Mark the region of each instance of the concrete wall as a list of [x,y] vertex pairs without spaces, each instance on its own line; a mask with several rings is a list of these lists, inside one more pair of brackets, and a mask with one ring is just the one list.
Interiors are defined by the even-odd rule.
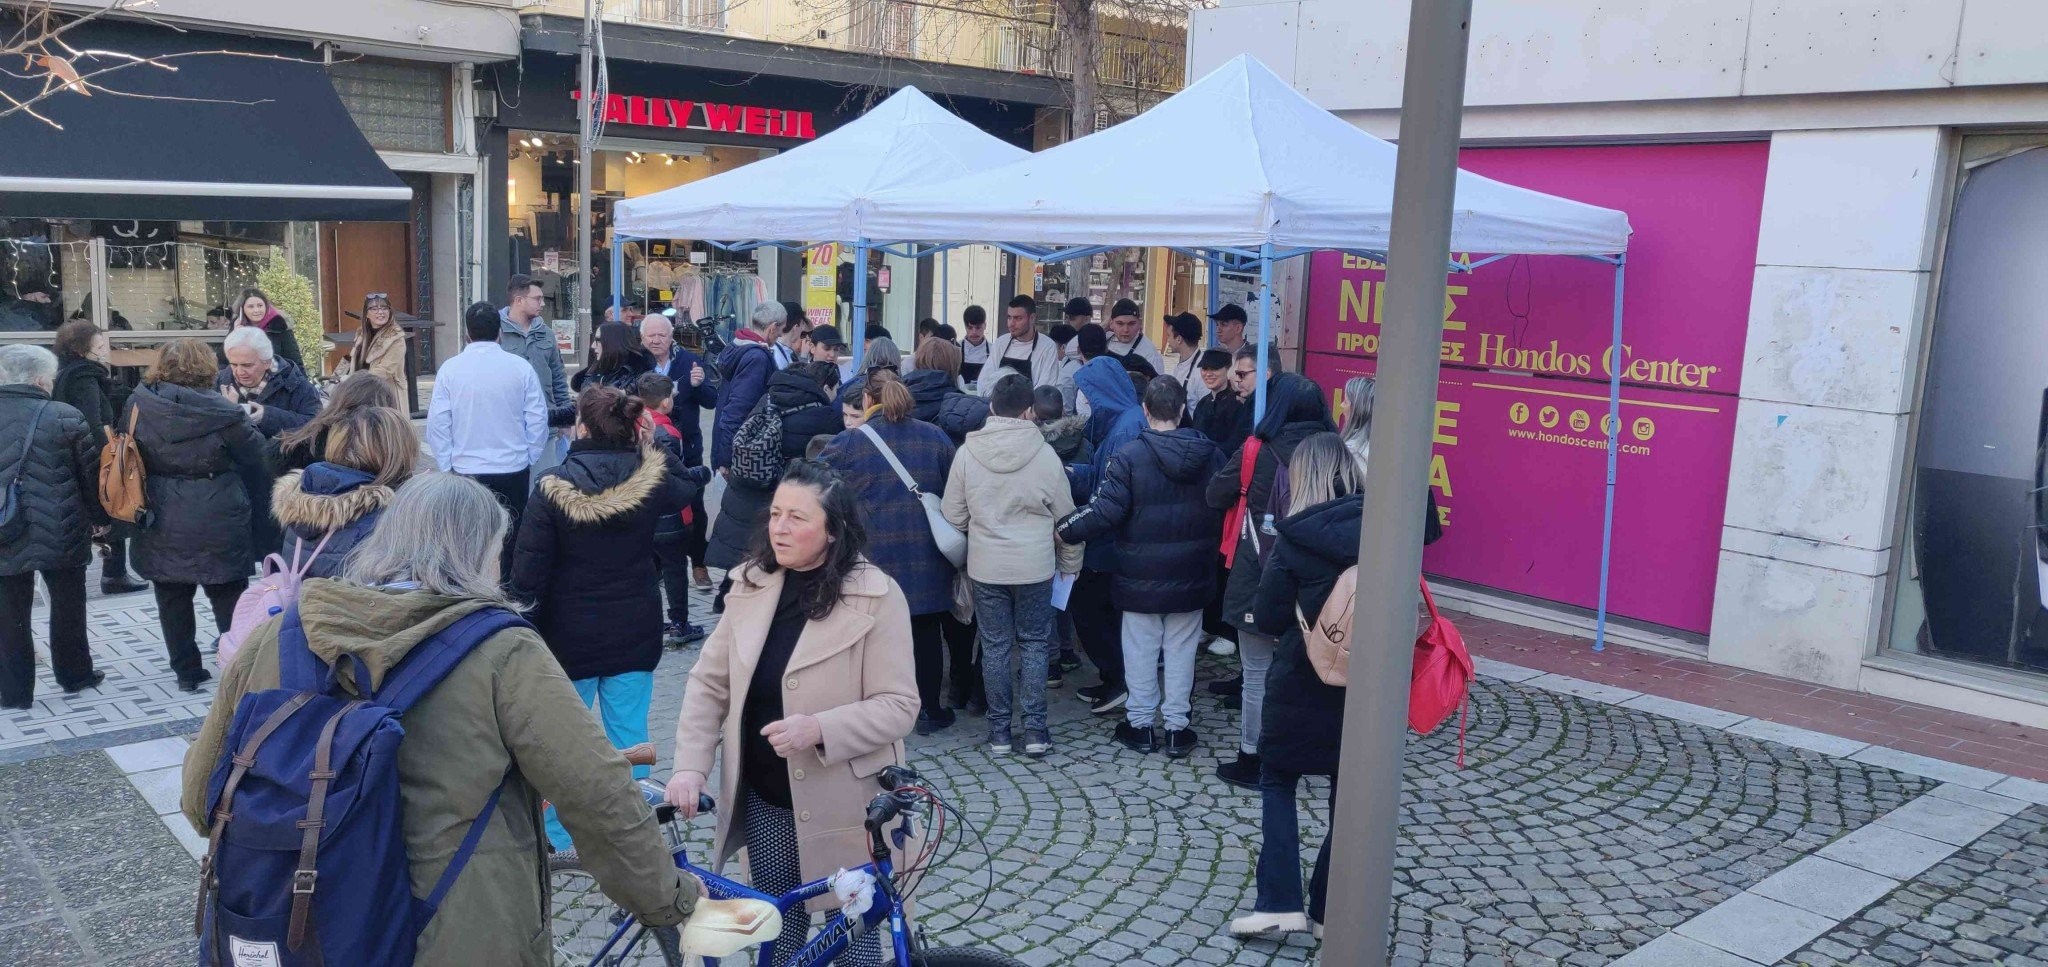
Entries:
[[[517,57],[520,50],[518,20],[512,0],[213,0],[158,0],[146,10],[150,17],[174,24],[258,35],[334,42],[344,51],[418,60],[489,62]],[[58,0],[58,8],[81,10],[104,8],[105,4]]]

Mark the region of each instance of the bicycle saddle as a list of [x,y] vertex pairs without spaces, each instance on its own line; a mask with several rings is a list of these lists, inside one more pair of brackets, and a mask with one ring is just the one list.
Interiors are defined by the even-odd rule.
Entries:
[[782,914],[772,903],[753,899],[736,899],[720,900],[700,899],[680,930],[679,949],[686,955],[711,958],[726,958],[747,949],[774,941],[782,931]]

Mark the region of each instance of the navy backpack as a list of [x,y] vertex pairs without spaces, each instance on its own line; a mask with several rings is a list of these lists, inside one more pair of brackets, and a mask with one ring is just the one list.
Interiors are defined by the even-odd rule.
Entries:
[[[413,963],[417,940],[476,848],[504,789],[504,780],[490,794],[430,895],[414,897],[403,831],[396,751],[405,734],[400,717],[433,689],[479,644],[508,627],[530,626],[513,612],[487,607],[473,612],[415,646],[387,675],[375,694],[350,697],[337,683],[336,671],[310,652],[296,604],[283,614],[278,643],[281,688],[247,694],[240,700],[208,786],[209,844],[202,866],[197,919],[202,965],[400,965]],[[372,680],[360,657],[349,655],[356,684]]]

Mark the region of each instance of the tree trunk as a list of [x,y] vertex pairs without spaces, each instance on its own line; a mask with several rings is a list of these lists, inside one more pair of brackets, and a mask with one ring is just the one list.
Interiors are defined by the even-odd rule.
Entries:
[[1099,58],[1097,20],[1094,0],[1057,0],[1059,46],[1069,54],[1072,73],[1069,130],[1069,140],[1077,139],[1095,131],[1095,119],[1100,103],[1097,72]]

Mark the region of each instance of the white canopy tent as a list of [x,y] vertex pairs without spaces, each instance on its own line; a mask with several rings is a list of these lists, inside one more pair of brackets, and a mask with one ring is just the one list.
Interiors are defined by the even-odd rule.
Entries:
[[[876,198],[856,229],[860,238],[925,242],[1026,241],[1057,245],[1091,245],[1385,250],[1391,218],[1396,148],[1318,107],[1249,55],[1241,55],[1138,117],[1095,134],[954,180],[891,191]],[[1626,250],[1629,229],[1625,214],[1459,172],[1451,243],[1454,251],[1511,254],[1614,255]]]
[[621,201],[616,207],[616,229],[627,238],[680,238],[724,241],[785,240],[800,242],[850,241],[861,237],[860,221],[874,195],[892,189],[909,189],[948,180],[1029,157],[1029,152],[995,138],[949,112],[914,87],[905,87],[851,122],[807,144],[715,176],[642,197]]

